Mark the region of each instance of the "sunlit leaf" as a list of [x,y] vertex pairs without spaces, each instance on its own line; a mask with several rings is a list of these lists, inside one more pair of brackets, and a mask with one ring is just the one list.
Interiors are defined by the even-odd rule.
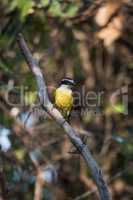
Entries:
[[22,160],[24,157],[26,152],[25,149],[17,149],[15,152],[15,154],[17,158],[17,159]]
[[25,97],[25,104],[27,105],[31,105],[36,101],[37,97],[37,93],[35,92],[28,91],[30,92],[26,92]]
[[119,103],[115,105],[113,105],[113,108],[114,112],[119,113],[124,113],[125,112],[125,108],[123,104]]
[[65,12],[64,17],[71,17],[75,16],[76,12],[77,12],[78,8],[76,5],[72,5],[68,8],[70,9],[67,9],[66,14]]
[[55,0],[51,5],[50,9],[49,10],[50,13],[54,16],[58,16],[58,17],[62,15],[61,6],[59,2]]
[[41,2],[40,2],[43,7],[44,5],[44,7],[48,5],[50,1],[51,0],[41,0]]
[[34,1],[30,0],[13,0],[11,3],[10,10],[15,10],[13,9],[18,8],[20,11],[20,16],[21,20],[25,20],[24,19],[29,13],[30,11],[31,13],[31,9],[32,9],[34,5]]

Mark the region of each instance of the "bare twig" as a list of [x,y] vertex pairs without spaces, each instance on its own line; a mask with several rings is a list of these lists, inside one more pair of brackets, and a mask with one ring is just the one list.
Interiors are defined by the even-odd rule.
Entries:
[[80,153],[86,162],[87,165],[91,171],[94,179],[98,188],[100,194],[101,200],[111,200],[111,197],[108,191],[107,185],[103,177],[101,169],[99,167],[96,162],[93,158],[88,148],[82,141],[78,135],[77,133],[63,117],[59,111],[55,108],[49,99],[48,95],[47,90],[46,84],[41,71],[38,65],[38,62],[33,58],[31,53],[22,34],[19,34],[18,37],[18,43],[21,50],[29,67],[33,74],[35,79],[36,79],[38,95],[40,100],[41,105],[46,112],[54,119],[55,119],[58,124],[60,124],[61,127],[63,127],[67,134],[69,138],[73,144]]
[[43,170],[42,172],[41,168],[38,167],[37,174],[36,182],[35,185],[35,189],[34,200],[41,200],[42,198],[42,192],[44,184],[44,180],[42,176]]
[[[108,180],[107,179],[108,184],[110,184],[115,180],[120,177],[133,166],[129,165],[128,167],[116,173],[113,177]],[[82,194],[73,199],[74,200],[80,200],[85,198],[88,197],[96,192],[97,192],[97,188],[95,187],[94,186],[92,190],[89,190]]]

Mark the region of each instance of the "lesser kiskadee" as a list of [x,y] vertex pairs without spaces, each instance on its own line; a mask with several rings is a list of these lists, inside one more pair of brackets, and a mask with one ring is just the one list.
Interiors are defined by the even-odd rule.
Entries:
[[57,107],[62,113],[65,118],[68,118],[73,105],[73,92],[72,90],[75,84],[74,80],[73,80],[69,78],[65,78],[63,79],[62,79],[58,88],[56,89],[55,94],[55,104]]

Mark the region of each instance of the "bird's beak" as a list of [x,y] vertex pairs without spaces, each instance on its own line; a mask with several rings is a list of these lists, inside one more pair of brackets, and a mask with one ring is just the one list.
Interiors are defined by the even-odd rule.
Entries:
[[73,84],[74,88],[76,85],[75,81]]

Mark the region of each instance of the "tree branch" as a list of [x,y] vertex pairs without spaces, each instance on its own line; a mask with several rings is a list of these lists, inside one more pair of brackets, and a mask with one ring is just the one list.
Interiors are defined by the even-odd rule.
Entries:
[[48,95],[46,84],[41,71],[38,65],[38,63],[33,57],[30,51],[22,34],[19,34],[17,40],[22,53],[24,56],[26,61],[36,80],[37,86],[38,95],[40,100],[40,103],[43,108],[52,118],[56,120],[56,122],[62,126],[66,132],[69,138],[73,144],[80,153],[86,162],[86,163],[88,167],[91,171],[93,177],[98,188],[101,199],[102,200],[110,200],[112,199],[109,193],[107,185],[103,177],[102,172],[100,168],[96,162],[93,158],[88,148],[82,141],[78,135],[78,134],[63,117],[59,111],[55,108],[54,107],[49,98]]
[[44,184],[44,178],[42,176],[43,170],[39,167],[38,166],[37,172],[37,176],[35,185],[35,189],[34,200],[41,200],[42,198],[42,192]]

